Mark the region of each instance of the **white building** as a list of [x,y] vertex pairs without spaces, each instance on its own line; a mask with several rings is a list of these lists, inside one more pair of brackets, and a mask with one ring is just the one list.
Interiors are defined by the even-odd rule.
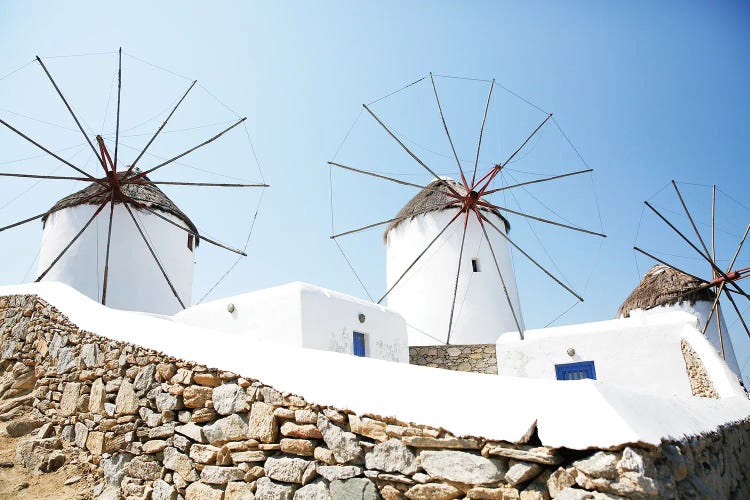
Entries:
[[174,321],[262,341],[407,363],[409,359],[408,343],[404,318],[385,308],[360,299],[305,283],[294,282],[288,284],[234,296],[194,306],[180,312],[174,316]]
[[[410,345],[427,345],[444,344],[447,339],[464,224],[464,215],[460,216],[405,275],[397,285],[397,280],[456,214],[460,210],[454,199],[439,191],[440,184],[436,179],[406,204],[395,218],[403,217],[429,210],[425,213],[391,224],[384,235],[387,252],[387,288],[395,287],[387,296],[388,308],[404,316],[408,327]],[[476,217],[470,212],[467,229],[450,340],[451,345],[493,343],[502,332],[518,330],[509,305],[509,298],[522,329],[523,322],[516,283],[507,241],[486,223],[487,230],[508,294],[504,290],[492,254]],[[480,209],[500,230],[509,231],[509,224],[498,212],[488,209]],[[462,195],[467,191],[462,185],[450,179],[445,179]]]
[[[171,315],[182,308],[173,293],[129,214],[120,201],[116,201],[112,227],[106,305],[113,308]],[[109,206],[106,206],[76,241],[52,267],[42,280],[63,282],[101,303],[109,222]],[[148,212],[129,205],[185,306],[191,303],[194,255],[199,239]],[[109,191],[94,196],[102,187],[93,183],[87,187],[58,201],[50,210],[56,210],[45,218],[38,269],[40,275],[49,267],[93,215],[101,203],[109,199]],[[122,184],[122,192],[172,221],[197,233],[196,228],[187,216],[154,184]]]
[[713,321],[704,337],[702,331],[707,311],[713,302],[713,291],[706,290],[684,295],[701,283],[667,266],[656,266],[649,271],[618,311],[619,318],[614,320],[526,331],[522,341],[516,332],[508,332],[499,338],[496,345],[498,373],[502,375],[559,380],[594,379],[608,385],[632,391],[667,396],[689,397],[693,395],[696,378],[705,380],[704,388],[718,397],[745,396],[738,378],[739,371],[729,337],[724,329],[725,362],[717,342],[709,334]]

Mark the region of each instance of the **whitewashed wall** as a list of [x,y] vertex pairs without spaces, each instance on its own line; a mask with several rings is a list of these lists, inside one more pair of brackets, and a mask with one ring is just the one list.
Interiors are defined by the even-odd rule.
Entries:
[[[180,310],[181,306],[172,292],[127,211],[121,204],[116,204],[114,213],[107,294],[107,305],[113,308],[171,315]],[[106,251],[109,211],[108,205],[43,279],[47,281],[60,281],[76,289],[94,300],[101,301]],[[194,255],[187,245],[187,233],[149,213],[132,209],[183,302],[187,307],[191,303]],[[81,205],[61,210],[50,215],[46,222],[43,232],[39,259],[38,274],[44,271],[97,210],[95,205]],[[161,214],[178,224],[185,225],[182,221],[167,213]]]
[[[304,283],[297,282],[217,300],[192,307],[175,315],[174,320],[188,324],[223,331],[264,341],[348,354],[353,354],[353,332],[365,333],[366,357],[408,363],[409,357],[406,326],[402,317],[380,306],[336,292]],[[365,323],[360,323],[359,314],[365,314]],[[228,304],[234,304],[233,312],[228,311]]]
[[[402,315],[407,321],[410,345],[432,345],[446,342],[463,229],[462,214],[410,271],[387,297],[388,308]],[[450,344],[471,344],[494,343],[502,332],[517,330],[491,253],[475,215],[470,215],[463,256]],[[387,243],[387,287],[391,287],[399,277],[456,213],[458,208],[436,212],[431,212],[403,222],[389,232]],[[523,328],[523,322],[516,283],[507,241],[488,225],[487,230],[514,309]],[[504,229],[504,223],[494,214],[486,214],[499,228]],[[472,263],[473,258],[479,258],[480,272],[473,272]]]
[[[727,364],[739,377],[740,371],[726,323],[719,307],[719,317],[722,331],[722,341],[720,340],[717,325],[717,315],[713,316],[706,331],[706,337],[719,353],[721,353],[721,343],[723,341],[724,352]],[[630,312],[631,316],[642,314],[648,315],[674,311],[683,311],[695,316],[699,322],[699,328],[702,330],[711,310],[712,302],[702,301],[692,304],[685,302],[668,306],[662,306],[647,310],[638,309]]]
[[[744,394],[737,379],[705,337],[700,333],[696,317],[681,311],[649,315],[635,315],[630,318],[527,331],[523,341],[513,332],[502,335],[497,342],[498,373],[502,375],[547,379],[556,379],[555,365],[594,360],[597,380],[609,386],[619,387],[630,391],[667,396],[690,397],[692,393],[681,348],[681,340],[686,339],[700,357],[720,397],[730,397]],[[571,348],[576,351],[572,357],[566,352]],[[580,381],[566,381],[574,384]]]

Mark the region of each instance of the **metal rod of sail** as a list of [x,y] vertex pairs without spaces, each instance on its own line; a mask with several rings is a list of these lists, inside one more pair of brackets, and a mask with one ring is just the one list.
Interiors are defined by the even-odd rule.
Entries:
[[[638,247],[634,246],[633,249],[646,256],[666,266],[676,270],[684,274],[689,276],[702,283],[706,283],[704,279],[687,272],[679,268],[674,266],[644,250],[643,250]],[[690,292],[697,291],[697,289]],[[706,284],[710,286],[707,282]]]
[[480,129],[479,137],[473,172],[471,186],[472,191],[475,186],[476,175],[478,166],[478,162],[480,154],[482,139],[483,135],[483,131],[485,124],[491,99],[493,88],[494,88],[495,80],[493,79],[491,83],[482,122]]
[[63,176],[39,175],[31,174],[9,173],[0,173],[0,177],[7,177],[30,178],[38,179],[61,180],[70,180],[83,181],[87,182],[91,179],[83,177]]
[[401,217],[397,217],[387,220],[371,224],[358,228],[330,236],[331,239],[335,239],[339,237],[359,232],[379,226],[408,219],[431,211],[444,209],[450,205],[441,205],[439,206],[431,206],[423,210],[412,213]]
[[[37,215],[30,217],[9,225],[0,228],[0,232],[22,225],[29,222],[43,218],[67,207],[60,207],[58,208],[49,210]],[[94,198],[106,192],[106,189],[103,189],[85,198],[78,203],[84,204]]]
[[485,191],[483,194],[486,196],[498,192],[528,185],[533,184],[545,182],[558,179],[581,174],[590,172],[594,172],[592,168],[583,170],[562,174],[540,179],[519,183]]
[[172,225],[179,228],[195,237],[205,241],[216,246],[240,255],[243,256],[248,256],[245,252],[231,247],[209,238],[203,235],[201,235],[175,222],[144,205],[141,200],[131,197],[131,199],[136,202],[138,208],[142,209],[158,217]]
[[114,211],[115,205],[115,193],[113,190],[110,202],[110,210],[108,227],[107,240],[103,278],[103,285],[101,301],[102,305],[106,305],[107,292],[108,288],[109,264],[111,241]]
[[97,179],[88,173],[69,162],[45,147],[8,123],[2,119],[0,119],[0,123],[8,128],[12,131],[56,159],[70,167],[85,176],[90,180],[94,182],[103,183],[103,181]]
[[716,185],[712,185],[712,199],[711,222],[711,250],[712,260],[716,261],[715,246],[715,219],[716,197]]
[[504,207],[492,204],[488,202],[478,201],[477,204],[485,207],[503,211],[527,218],[553,225],[601,237],[606,237],[606,235],[604,234],[582,228],[561,223],[524,213],[520,212]]
[[418,157],[383,123],[370,109],[365,103],[363,106],[368,112],[378,123],[414,160],[431,174],[432,174],[434,178],[444,185],[455,195],[460,197],[459,193],[443,179],[439,176]]
[[246,120],[245,116],[235,123],[212,137],[209,139],[194,147],[189,149],[182,153],[143,172],[133,175],[127,179],[139,179],[154,171],[187,155],[203,146],[207,145],[220,137]]
[[180,297],[153,249],[147,239],[135,217],[131,209],[126,202],[122,204],[127,210],[143,240],[170,288],[182,308],[185,309],[185,305]]
[[[710,312],[702,330],[702,333],[705,335],[707,329],[712,318],[716,311],[716,308],[720,298],[721,292],[723,291],[725,283],[721,283],[719,288],[715,295],[715,297],[711,307]],[[718,320],[718,313],[717,318]]]
[[[651,210],[686,242],[692,248],[705,260],[709,263],[713,270],[719,275],[725,279],[729,277],[716,264],[710,257],[702,252],[677,228],[647,201],[644,201],[645,205]],[[730,284],[737,289],[742,295],[747,295],[741,287],[735,283]]]
[[458,199],[461,197],[452,193],[430,187],[404,181],[365,170],[359,169],[338,163],[329,161],[328,164],[334,166],[347,170],[390,181],[398,184],[415,187],[431,191],[443,193],[451,197]]
[[559,285],[583,303],[584,299],[582,297],[556,277],[514,242],[499,228],[487,217],[480,213],[480,217],[498,232],[502,237],[531,262]]
[[413,267],[417,263],[448,228],[460,215],[462,211],[458,211],[456,214],[445,226],[433,239],[420,253],[395,282],[377,302],[379,305],[388,295],[400,282],[404,277]]
[[36,56],[36,60],[38,61],[41,66],[71,115],[76,123],[76,124],[90,146],[95,155],[101,163],[103,160],[97,151],[92,142],[84,130],[82,126],[65,97],[64,96],[39,56]]
[[462,181],[464,185],[468,190],[470,186],[467,181],[464,173],[462,169],[460,161],[458,157],[451,137],[446,122],[442,109],[438,94],[436,88],[435,82],[432,74],[430,71],[430,77],[438,109],[443,125],[445,131],[450,145],[460,173]]
[[[712,254],[708,249],[688,209],[686,205],[679,189],[676,183],[673,179],[671,182],[686,215],[694,231],[697,236],[700,243],[705,252],[705,255],[710,258]],[[714,274],[715,277],[715,271]]]
[[110,200],[106,200],[100,204],[98,208],[87,222],[57,256],[47,268],[39,275],[35,281],[38,282],[42,280],[47,273],[51,270],[83,233],[89,226],[99,214],[109,201]]
[[464,248],[469,218],[469,211],[466,210],[462,237],[456,275],[449,319],[448,332],[446,340],[446,345],[450,345],[450,339],[452,331],[455,308],[459,281],[461,269],[463,252]]
[[259,183],[211,183],[191,182],[169,181],[149,181],[137,180],[124,183],[129,184],[152,184],[184,186],[216,187],[235,187],[239,188],[250,187],[269,187],[269,184]]
[[122,70],[122,50],[120,46],[118,53],[118,86],[117,103],[116,126],[115,148],[114,157],[114,161],[112,171],[115,172],[117,167],[118,156],[119,140],[120,118],[121,96]]
[[478,210],[475,209],[475,213],[479,222],[488,245],[496,267],[505,296],[516,326],[522,341],[524,338],[524,333],[510,298],[509,293],[498,262],[496,256],[495,252],[490,240],[483,221],[481,217],[479,217]]
[[190,91],[197,82],[197,80],[194,80],[186,91],[176,104],[164,121],[139,154],[129,167],[124,177],[127,177],[132,171],[135,167],[137,163],[146,152],[147,150],[165,126],[174,113]]

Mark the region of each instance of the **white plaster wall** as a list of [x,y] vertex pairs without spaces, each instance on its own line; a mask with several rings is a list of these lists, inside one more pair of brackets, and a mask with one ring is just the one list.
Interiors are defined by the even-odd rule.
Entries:
[[[744,394],[737,379],[720,359],[705,337],[697,330],[698,322],[694,316],[680,311],[651,315],[636,315],[630,318],[527,331],[522,341],[514,331],[503,335],[497,340],[498,373],[502,375],[548,379],[556,379],[555,365],[584,361],[594,361],[597,380],[607,385],[637,392],[667,396],[690,397],[692,393],[681,349],[681,340],[686,338],[701,356],[708,373],[717,388],[722,387],[721,397],[729,397]],[[576,350],[573,356],[566,354],[569,348]],[[707,349],[712,353],[709,359],[705,354]],[[564,383],[579,383],[573,380]]]
[[[465,216],[461,215],[400,282],[387,297],[388,308],[402,315],[407,323],[410,345],[434,345],[446,342]],[[517,330],[491,253],[475,215],[470,215],[461,267],[453,324],[450,340],[450,344],[471,344],[494,343],[502,332]],[[387,288],[391,287],[401,275],[459,210],[452,209],[425,214],[405,220],[389,232],[387,243]],[[515,278],[507,241],[488,225],[487,230],[514,309],[523,329],[523,322]],[[495,214],[486,213],[500,229],[504,229],[504,223]],[[479,258],[480,272],[473,272],[472,263],[473,258]]]
[[[706,331],[706,336],[719,354],[722,350],[721,345],[722,340],[727,365],[739,376],[740,370],[726,323],[720,307],[719,308],[719,316],[722,332],[722,338],[720,341],[717,325],[717,319],[716,315],[713,316]],[[702,330],[709,315],[713,302],[701,301],[691,304],[687,302],[666,306],[661,306],[647,310],[637,309],[630,312],[631,316],[642,314],[648,315],[674,311],[683,311],[695,316],[699,322],[699,328]]]
[[[353,331],[365,334],[366,357],[408,363],[409,357],[406,324],[401,316],[382,307],[356,298],[304,283],[296,282],[280,286],[217,300],[192,307],[175,315],[174,319],[179,322],[250,337],[259,340],[348,354],[353,354]],[[360,324],[359,313],[365,314],[365,322]],[[234,305],[234,312],[228,312],[227,307],[230,303]]]
[[[172,315],[182,307],[175,297],[125,208],[120,204],[115,204],[110,253],[107,295],[107,305],[113,308]],[[103,209],[95,220],[44,277],[43,281],[59,281],[67,284],[96,301],[101,301],[109,218],[109,206]],[[134,214],[183,302],[187,307],[191,303],[194,255],[187,245],[187,233],[149,213],[133,209]],[[61,210],[50,215],[44,227],[39,258],[38,275],[45,270],[97,210],[95,205],[81,205]],[[182,221],[167,213],[161,214],[178,224],[185,225]]]

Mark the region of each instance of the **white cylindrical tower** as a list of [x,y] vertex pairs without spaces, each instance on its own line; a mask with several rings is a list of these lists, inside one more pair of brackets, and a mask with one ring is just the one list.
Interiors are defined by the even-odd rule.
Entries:
[[[107,282],[106,305],[113,308],[171,315],[182,309],[163,274],[122,202],[118,200],[115,204],[113,217]],[[63,282],[100,303],[102,296],[107,245],[110,209],[108,204],[90,225],[45,275],[43,280]],[[129,203],[128,205],[180,298],[187,308],[191,303],[194,254],[199,239],[150,213]],[[44,225],[39,262],[39,274],[43,273],[54,261],[94,214],[99,206],[111,197],[110,190],[96,196],[96,192],[102,190],[99,184],[93,183],[84,189],[58,201],[43,220]],[[160,189],[143,177],[143,183],[122,185],[122,194],[137,201],[175,223],[197,234],[197,230],[190,220]]]
[[[410,345],[429,345],[444,344],[447,340],[465,218],[465,213],[447,229],[396,285],[397,280],[458,212],[460,207],[453,198],[440,191],[441,183],[435,180],[405,205],[395,218],[406,217],[419,212],[428,211],[389,225],[385,235],[387,254],[387,288],[394,287],[387,296],[388,307],[402,315],[407,322]],[[501,333],[518,330],[513,313],[523,329],[523,322],[516,283],[507,241],[485,222],[494,257],[475,215],[470,211],[469,215],[450,335],[450,345],[495,343]],[[481,208],[482,213],[501,230],[509,231],[509,224],[497,211]],[[466,188],[451,179],[444,179],[460,194],[466,194]]]
[[[704,328],[715,299],[715,292],[710,288],[693,291],[704,283],[671,267],[659,264],[647,271],[642,280],[619,308],[617,317],[627,317],[639,310],[646,314],[657,314],[670,311],[684,311],[697,317],[699,328]],[[705,331],[705,335],[721,356],[723,350],[727,365],[740,377],[740,372],[730,335],[720,307],[717,307],[718,314],[713,314]],[[719,325],[722,329],[719,336]]]

